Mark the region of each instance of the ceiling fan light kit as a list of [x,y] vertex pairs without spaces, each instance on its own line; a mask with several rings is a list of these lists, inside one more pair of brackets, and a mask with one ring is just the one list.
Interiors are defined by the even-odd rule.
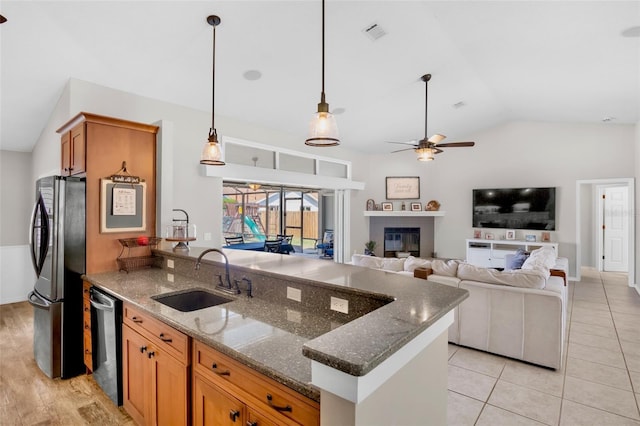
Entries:
[[437,133],[427,138],[428,130],[427,124],[428,90],[428,83],[431,78],[431,74],[426,74],[421,77],[421,81],[425,82],[425,129],[424,138],[413,143],[409,142],[388,142],[398,144],[409,145],[412,147],[393,151],[391,152],[394,153],[412,149],[417,153],[417,160],[425,162],[434,160],[434,155],[443,152],[440,148],[453,147],[471,147],[475,145],[475,142],[454,142],[441,144],[440,142],[446,138],[446,136]]
[[213,27],[213,39],[212,62],[212,112],[211,127],[209,133],[208,139],[203,148],[200,160],[200,164],[207,165],[212,165],[221,166],[226,164],[222,159],[221,143],[218,141],[217,132],[215,128],[215,56],[216,34],[216,28],[220,23],[221,21],[219,17],[215,15],[210,15],[207,18],[207,23]]
[[320,147],[326,147],[339,145],[340,143],[337,125],[334,115],[329,112],[329,106],[325,99],[324,81],[325,79],[325,6],[325,0],[322,0],[322,84],[321,99],[317,107],[317,113],[314,114],[310,123],[308,137],[305,141],[305,145]]

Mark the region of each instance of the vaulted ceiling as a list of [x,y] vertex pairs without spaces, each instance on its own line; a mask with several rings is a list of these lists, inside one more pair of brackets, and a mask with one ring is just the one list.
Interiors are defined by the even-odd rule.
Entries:
[[[326,6],[326,94],[331,110],[342,109],[337,119],[343,146],[366,152],[387,152],[398,148],[384,142],[420,139],[424,133],[424,86],[419,77],[430,72],[433,76],[429,86],[429,132],[448,135],[447,141],[463,140],[473,132],[512,120],[590,123],[635,123],[640,121],[640,37],[627,29],[640,25],[640,1],[368,1],[328,0]],[[288,132],[305,139],[308,122],[320,99],[321,79],[321,0],[259,1],[42,1],[4,0],[0,5],[0,13],[9,20],[0,26],[1,48],[1,144],[0,149],[31,151],[69,78],[76,78],[136,94],[208,111],[211,107],[211,63],[212,31],[205,18],[214,13],[223,20],[217,30],[216,113]],[[387,34],[374,41],[363,31],[375,24]],[[262,78],[249,81],[243,74],[256,69]]]

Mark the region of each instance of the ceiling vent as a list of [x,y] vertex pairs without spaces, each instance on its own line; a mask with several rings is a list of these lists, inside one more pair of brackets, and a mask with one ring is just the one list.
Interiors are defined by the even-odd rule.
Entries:
[[373,23],[371,24],[366,27],[361,31],[372,41],[376,41],[387,34],[385,30],[377,23]]

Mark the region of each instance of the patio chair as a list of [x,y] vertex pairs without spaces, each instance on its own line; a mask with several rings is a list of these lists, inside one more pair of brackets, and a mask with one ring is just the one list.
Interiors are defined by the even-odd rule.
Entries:
[[278,239],[274,240],[265,240],[264,245],[264,251],[272,253],[281,253],[281,251],[282,239]]
[[244,239],[242,235],[238,236],[232,237],[225,237],[226,245],[241,244],[245,243],[244,242]]
[[333,230],[325,230],[322,242],[317,244],[315,248],[320,249],[321,257],[333,258],[333,250],[334,234]]

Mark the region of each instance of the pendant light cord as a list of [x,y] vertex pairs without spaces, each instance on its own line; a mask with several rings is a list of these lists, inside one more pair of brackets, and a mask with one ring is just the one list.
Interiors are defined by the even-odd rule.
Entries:
[[215,127],[214,123],[215,117],[214,111],[215,109],[215,64],[216,32],[216,27],[214,24],[213,29],[213,48],[212,71],[212,118],[211,133],[215,135]]
[[325,78],[325,0],[322,0],[322,86],[321,101],[325,103],[325,84],[324,86]]

